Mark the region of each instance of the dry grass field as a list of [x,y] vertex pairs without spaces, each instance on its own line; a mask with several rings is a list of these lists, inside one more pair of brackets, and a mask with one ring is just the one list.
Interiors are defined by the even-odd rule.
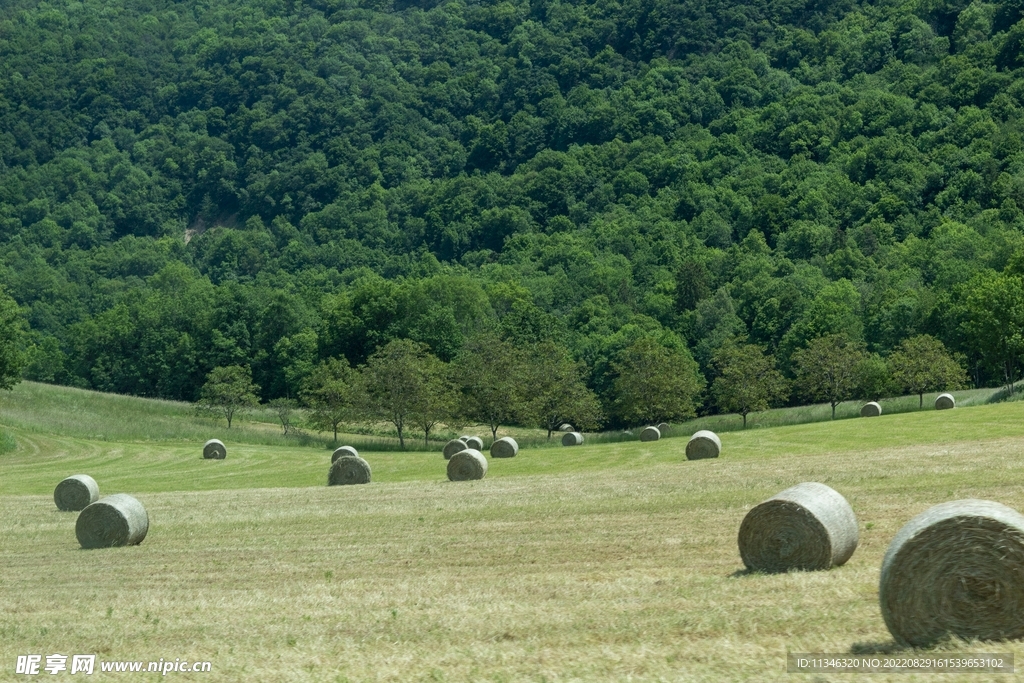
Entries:
[[[363,487],[325,487],[329,454],[320,449],[236,445],[225,461],[202,461],[194,444],[102,441],[13,429],[19,448],[1,456],[0,498],[0,680],[30,680],[13,672],[18,654],[97,654],[100,661],[211,661],[210,673],[168,673],[170,679],[204,681],[859,681],[863,675],[787,675],[786,652],[889,652],[895,647],[877,608],[877,585],[882,555],[903,523],[935,503],[966,497],[988,498],[1024,511],[1024,405],[1016,403],[724,434],[721,459],[686,462],[683,439],[522,451],[515,460],[495,461],[483,482],[448,483],[440,454],[373,453],[374,482]],[[821,481],[847,496],[860,521],[861,544],[847,565],[821,573],[745,574],[735,536],[746,509],[799,481]],[[103,493],[132,492],[149,508],[150,534],[139,547],[83,551],[74,538],[75,513],[58,513],[50,495],[59,478],[79,471],[94,475]],[[874,674],[870,681],[1013,680],[1014,675]],[[943,651],[1013,652],[1024,668],[1024,643],[946,643]],[[86,680],[152,679],[156,673],[97,673]]]

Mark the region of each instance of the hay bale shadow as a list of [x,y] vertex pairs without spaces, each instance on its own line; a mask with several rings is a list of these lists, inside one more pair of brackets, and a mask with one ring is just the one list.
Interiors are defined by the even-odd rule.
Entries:
[[882,655],[892,654],[914,649],[910,647],[901,645],[893,640],[888,641],[855,643],[850,647],[849,654]]

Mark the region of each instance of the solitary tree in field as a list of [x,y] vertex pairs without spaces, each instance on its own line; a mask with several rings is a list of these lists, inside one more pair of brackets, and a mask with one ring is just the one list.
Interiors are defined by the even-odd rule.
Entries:
[[548,438],[562,423],[571,423],[579,430],[590,430],[598,427],[602,418],[602,411],[597,396],[585,385],[585,365],[572,360],[567,349],[551,341],[544,341],[532,347],[528,354],[527,380],[530,396],[527,401],[526,411],[533,423],[547,430]]
[[789,383],[775,367],[773,356],[765,356],[760,346],[747,344],[722,347],[714,356],[713,362],[719,373],[712,385],[711,391],[718,406],[725,411],[739,413],[743,420],[743,427],[746,428],[748,413],[766,410],[789,397]]
[[201,391],[200,406],[206,409],[224,416],[230,430],[233,418],[239,411],[258,405],[257,393],[259,386],[253,383],[250,369],[245,366],[234,365],[214,368],[209,374],[206,382]]
[[411,411],[411,422],[424,432],[425,446],[429,446],[429,434],[438,423],[451,420],[457,411],[458,403],[458,390],[450,382],[447,364],[428,352],[418,358],[416,371],[419,375],[420,389]]
[[22,337],[25,324],[15,301],[0,290],[0,389],[11,390],[20,380],[25,358],[21,350]]
[[966,372],[957,360],[950,354],[941,341],[929,335],[919,335],[902,341],[900,348],[891,354],[888,360],[894,381],[902,390],[919,395],[919,407],[923,407],[923,394],[928,391],[951,390],[964,388],[967,384]]
[[396,339],[375,352],[360,371],[362,384],[365,395],[367,415],[390,422],[395,426],[403,450],[406,425],[412,424],[424,427],[427,436],[436,421],[446,416],[439,384],[443,375],[439,360],[429,352],[425,345],[406,339]]
[[613,382],[614,399],[613,404],[615,412],[622,421],[628,424],[638,424],[677,420],[695,416],[698,397],[705,384],[697,364],[686,349],[671,349],[648,337],[643,337],[619,353],[617,360],[612,363],[612,369],[617,375]]
[[806,397],[813,401],[823,401],[829,403],[832,411],[831,415],[834,420],[836,405],[853,397],[857,387],[857,366],[866,355],[861,343],[851,341],[842,335],[829,335],[814,339],[808,343],[807,347],[793,353],[791,358],[795,369],[797,389]]
[[346,361],[332,358],[321,363],[305,378],[300,395],[302,401],[310,410],[308,421],[314,428],[326,431],[331,429],[336,443],[339,424],[353,416],[355,400],[354,373]]
[[486,334],[474,337],[467,341],[453,363],[452,372],[462,391],[462,402],[460,413],[469,420],[488,425],[494,439],[500,425],[518,421],[524,417],[527,411],[527,399],[529,388],[525,385],[527,378],[527,363],[522,351],[494,335]]

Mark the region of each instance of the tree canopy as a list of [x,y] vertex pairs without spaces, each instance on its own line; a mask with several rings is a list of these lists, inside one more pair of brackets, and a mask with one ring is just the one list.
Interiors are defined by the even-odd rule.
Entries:
[[412,340],[446,363],[483,333],[521,348],[553,340],[566,349],[613,425],[628,418],[613,389],[621,352],[644,336],[691,355],[706,385],[716,377],[715,354],[738,337],[762,347],[788,379],[795,379],[795,355],[819,337],[842,335],[885,360],[907,340],[927,333],[963,359],[973,385],[1015,384],[1022,369],[1020,289],[1024,266],[1024,4],[1007,2],[833,3],[721,0],[404,2],[233,0],[12,2],[0,6],[0,281],[28,323],[0,374],[136,395],[195,401],[215,367],[248,366],[262,400],[298,397],[319,364],[335,358],[357,368],[393,340]]

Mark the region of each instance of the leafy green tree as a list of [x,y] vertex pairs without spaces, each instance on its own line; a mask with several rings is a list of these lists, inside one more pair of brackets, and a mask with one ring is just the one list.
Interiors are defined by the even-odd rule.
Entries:
[[407,424],[415,424],[423,428],[428,439],[430,429],[450,411],[443,395],[443,379],[444,373],[439,360],[430,353],[426,345],[406,339],[396,339],[374,352],[360,370],[361,382],[365,395],[367,416],[388,421],[396,427],[401,447],[405,448],[404,437]]
[[441,422],[452,420],[458,409],[458,391],[450,381],[447,363],[428,353],[420,357],[417,369],[421,385],[419,393],[411,411],[411,422],[424,432],[425,446],[429,446],[429,433]]
[[696,363],[686,349],[667,348],[649,337],[642,337],[621,352],[611,366],[616,376],[612,384],[614,396],[613,403],[614,414],[624,423],[635,425],[654,422],[679,420],[695,416],[699,396],[705,385],[705,381]]
[[452,372],[462,394],[460,412],[465,418],[488,426],[494,439],[499,426],[521,420],[526,416],[530,389],[524,382],[527,364],[524,353],[509,343],[491,334],[482,334],[468,339],[453,363]]
[[25,363],[25,359],[22,348],[24,333],[25,322],[15,301],[0,289],[0,389],[11,390],[21,379],[21,372]]
[[206,382],[202,389],[199,404],[202,408],[225,416],[230,430],[234,416],[239,412],[258,405],[257,393],[259,388],[253,381],[249,367],[234,365],[214,368],[209,374]]
[[884,358],[874,353],[863,355],[854,370],[857,398],[868,400],[877,400],[888,393],[893,385],[893,381],[889,366]]
[[317,365],[305,379],[300,394],[301,401],[311,410],[308,416],[308,423],[316,429],[333,431],[333,440],[337,441],[339,424],[353,417],[357,401],[354,372],[344,359],[331,358]]
[[1001,274],[992,276],[981,276],[971,281],[965,307],[967,318],[962,325],[968,342],[990,366],[997,368],[1005,385],[1012,395],[1019,370],[1020,359],[1024,351],[1024,276]]
[[796,351],[792,357],[796,378],[796,387],[801,394],[812,401],[823,401],[829,403],[832,409],[831,418],[835,419],[835,409],[838,404],[853,397],[857,388],[857,365],[865,356],[863,344],[851,341],[842,335],[830,335],[812,339],[806,348]]
[[582,430],[597,429],[603,417],[600,403],[595,393],[585,385],[586,365],[573,361],[566,348],[547,340],[531,348],[528,355],[528,368],[527,375],[531,397],[525,411],[534,423],[547,431],[549,441],[553,432],[563,423],[570,423]]
[[967,384],[967,377],[964,368],[939,340],[929,335],[919,335],[902,341],[899,348],[889,356],[888,361],[893,380],[902,391],[919,394],[919,407],[923,407],[923,394],[929,391],[952,390],[964,388]]
[[751,412],[763,411],[786,400],[789,395],[789,383],[775,367],[774,357],[765,355],[761,347],[751,344],[723,346],[714,356],[713,363],[718,372],[711,387],[711,392],[719,408],[727,412],[735,412],[741,414],[744,429],[747,423],[747,415]]

